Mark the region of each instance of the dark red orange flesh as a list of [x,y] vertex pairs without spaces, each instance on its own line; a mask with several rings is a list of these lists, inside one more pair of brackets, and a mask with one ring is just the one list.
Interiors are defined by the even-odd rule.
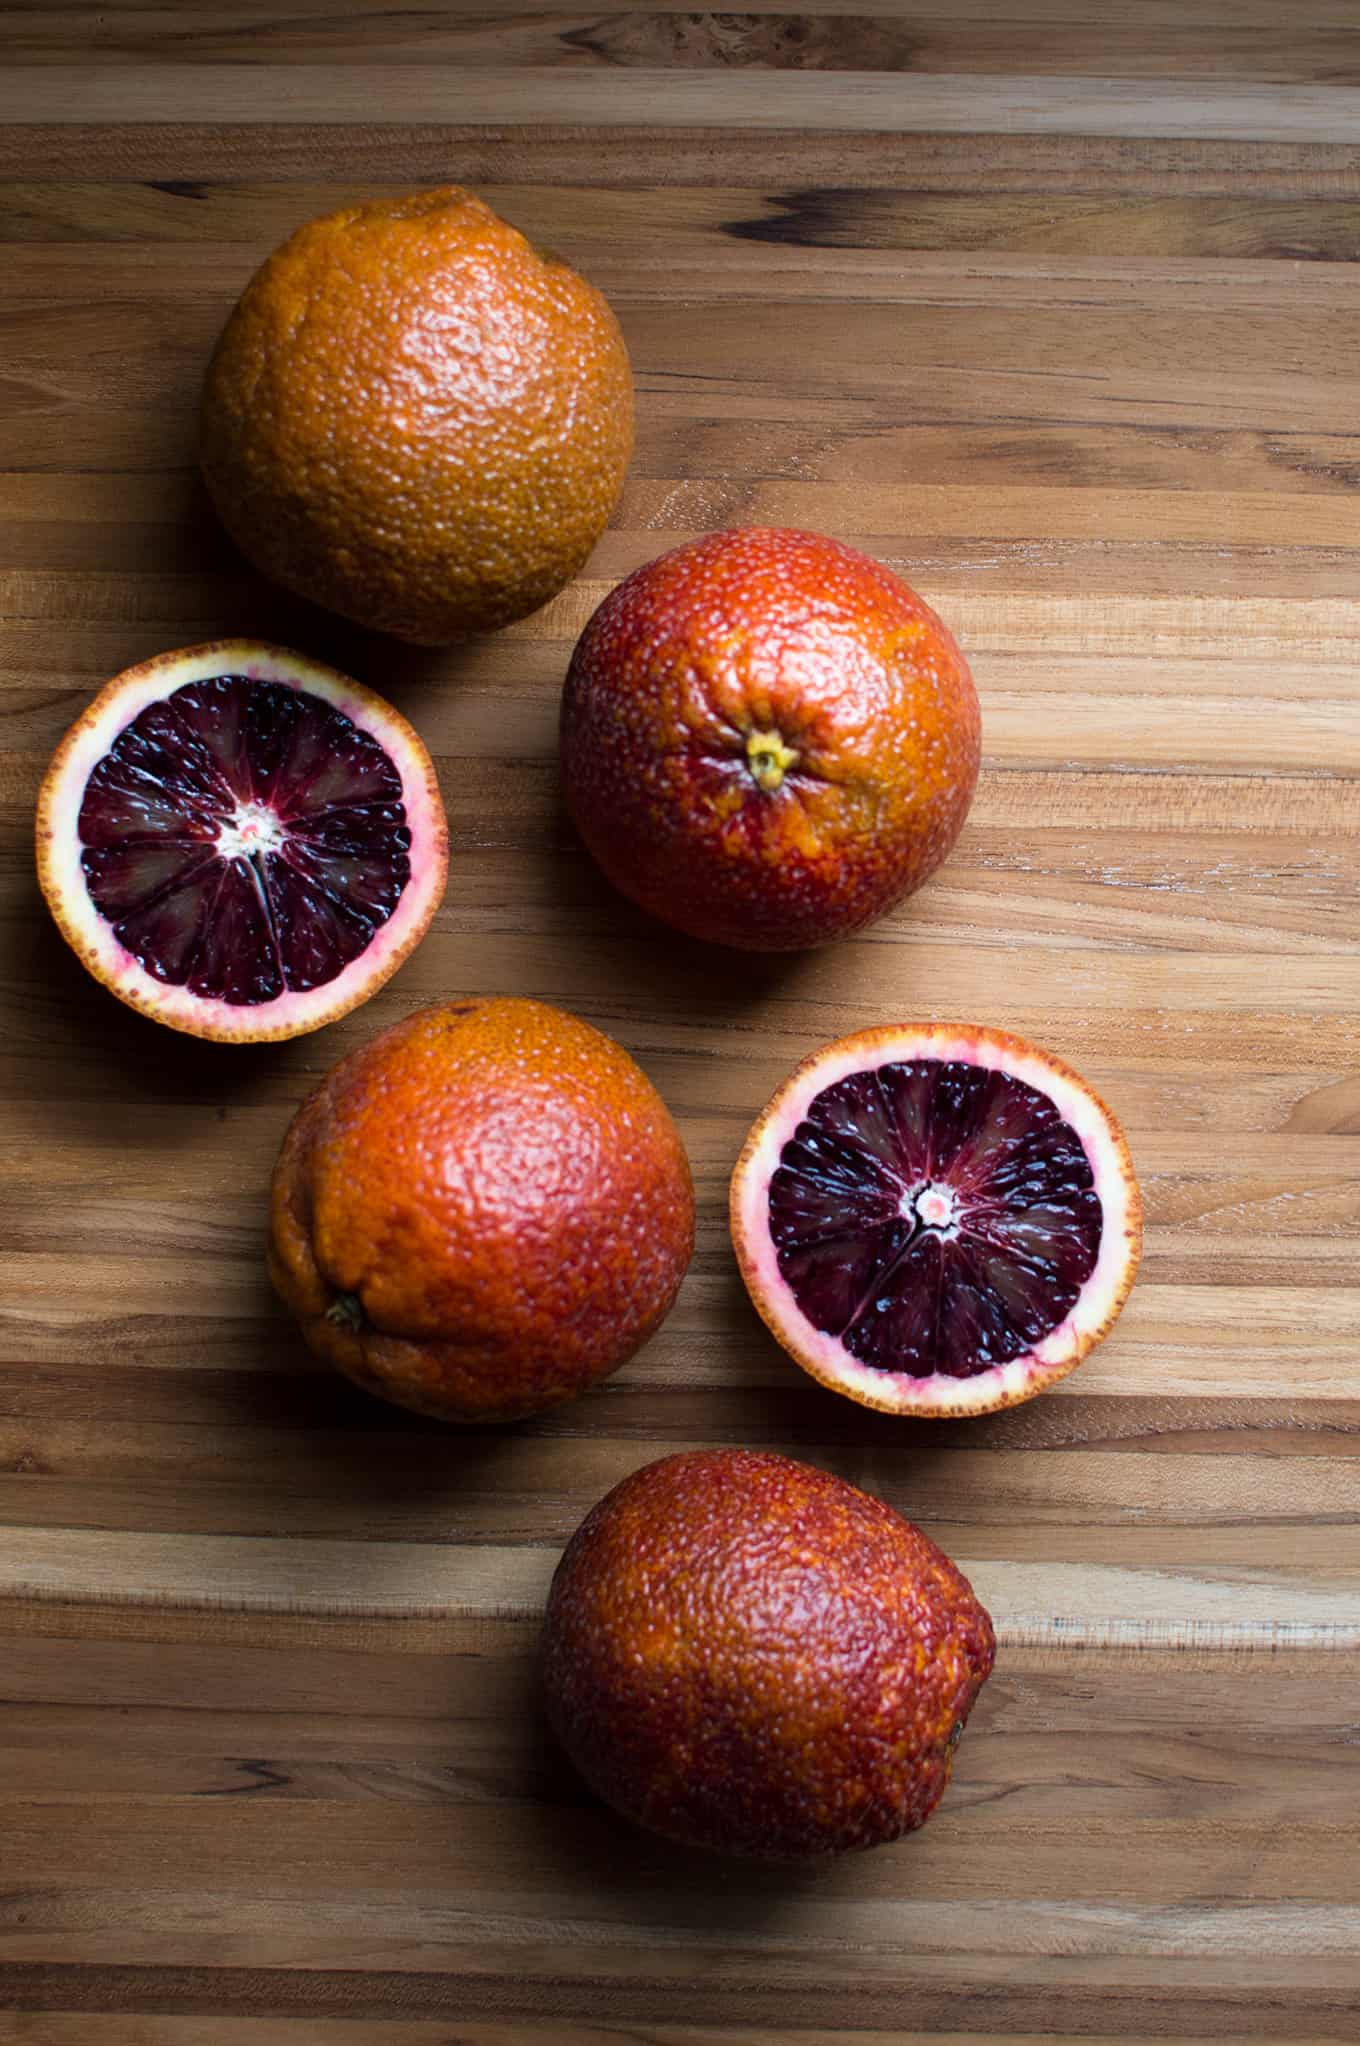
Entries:
[[1111,1111],[1083,1078],[1052,1053],[1001,1030],[963,1023],[902,1023],[854,1033],[817,1049],[783,1082],[753,1125],[732,1175],[729,1210],[734,1249],[752,1301],[780,1343],[814,1379],[872,1408],[924,1418],[986,1413],[1030,1399],[1067,1376],[1111,1330],[1133,1286],[1142,1248],[1141,1201],[1127,1141]]
[[51,758],[34,815],[39,884],[62,934],[93,975],[129,1006],[180,1031],[220,1042],[261,1042],[293,1037],[348,1013],[391,977],[427,929],[443,895],[448,863],[447,827],[433,765],[419,736],[391,705],[352,678],[282,646],[235,638],[155,655],[115,676],[72,724]]
[[1087,1151],[1050,1099],[1005,1070],[919,1058],[846,1075],[816,1097],[784,1148],[769,1188],[770,1225],[782,1274],[809,1321],[867,1364],[910,1375],[968,1377],[1023,1354],[1065,1320],[1097,1262],[1104,1220]]
[[83,871],[92,901],[129,952],[156,978],[232,1004],[253,1005],[324,985],[366,949],[394,909],[410,876],[410,842],[399,773],[376,739],[329,702],[281,683],[234,673],[191,682],[141,710],[116,738],[87,781],[78,819]]

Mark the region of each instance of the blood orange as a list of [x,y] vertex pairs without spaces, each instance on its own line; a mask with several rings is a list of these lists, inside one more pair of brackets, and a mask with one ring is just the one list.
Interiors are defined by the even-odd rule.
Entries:
[[269,1259],[274,1282],[314,1351],[369,1390],[417,1412],[461,1423],[516,1420],[573,1396],[627,1361],[669,1313],[694,1247],[694,1193],[683,1143],[658,1093],[623,1048],[583,1021],[531,999],[469,999],[438,1004],[388,1028],[334,1068],[293,1119],[272,1183]]
[[980,725],[977,696],[965,660],[944,624],[916,593],[878,561],[820,534],[748,527],[705,535],[638,569],[605,598],[579,639],[566,680],[561,713],[561,755],[566,802],[584,842],[611,881],[641,907],[695,937],[747,950],[795,950],[858,931],[921,886],[953,848],[971,801],[979,767]]
[[867,1406],[921,1417],[982,1413],[1023,1402],[1068,1374],[1109,1331],[1132,1286],[1141,1249],[1141,1203],[1126,1142],[1111,1113],[1078,1075],[1045,1051],[1000,1031],[957,1025],[905,1025],[854,1034],[811,1055],[777,1092],[751,1132],[732,1179],[730,1213],[734,1245],[751,1298],[777,1339],[811,1376]]
[[961,1572],[923,1533],[882,1501],[828,1473],[768,1452],[721,1448],[669,1456],[635,1471],[595,1507],[571,1540],[553,1577],[544,1631],[544,1692],[550,1723],[587,1782],[623,1815],[674,1840],[738,1855],[790,1859],[867,1849],[924,1825],[947,1788],[956,1747],[994,1658],[993,1625]]
[[627,350],[605,298],[562,260],[539,252],[473,194],[452,186],[349,205],[299,228],[256,272],[226,324],[206,375],[201,418],[201,462],[208,489],[231,536],[260,570],[284,586],[364,625],[431,646],[504,624],[542,605],[575,575],[604,530],[621,487],[633,442],[633,390]]
[[447,830],[432,763],[414,730],[382,698],[341,674],[283,648],[232,639],[161,655],[114,677],[66,735],[47,769],[36,808],[39,883],[62,933],[93,974],[130,1006],[183,1032],[228,1042],[282,1039],[308,1031],[356,1007],[388,979],[423,934],[442,896],[447,870]]

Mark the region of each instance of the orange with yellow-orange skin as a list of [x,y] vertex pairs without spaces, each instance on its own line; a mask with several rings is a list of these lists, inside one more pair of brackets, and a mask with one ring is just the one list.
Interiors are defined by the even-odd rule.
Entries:
[[779,1860],[824,1855],[888,1842],[924,1824],[944,1792],[963,1725],[994,1660],[992,1624],[962,1574],[924,1534],[883,1502],[822,1471],[769,1452],[730,1449],[677,1454],[639,1469],[598,1504],[570,1542],[552,1582],[545,1629],[545,1691],[549,1721],[588,1784],[624,1815],[678,1842]]
[[366,625],[423,645],[506,624],[544,603],[576,573],[609,520],[633,446],[633,384],[624,339],[606,299],[565,262],[540,252],[473,193],[450,186],[375,199],[308,222],[273,253],[246,287],[215,348],[204,386],[200,439],[204,479],[226,527],[249,560],[284,587]]
[[273,1180],[269,1256],[272,1278],[313,1350],[369,1390],[415,1411],[458,1422],[516,1419],[571,1397],[626,1361],[657,1328],[673,1302],[693,1249],[693,1188],[682,1142],[656,1090],[622,1048],[581,1020],[533,1000],[468,1000],[430,1007],[382,1033],[339,1064],[298,1112],[285,1141]]
[[969,670],[953,638],[928,605],[882,564],[834,540],[807,532],[754,528],[717,533],[673,550],[630,576],[601,603],[577,645],[564,691],[560,742],[568,807],[584,840],[610,880],[639,905],[692,935],[745,949],[782,950],[815,945],[864,927],[922,884],[952,849],[973,795],[980,758],[980,711]]

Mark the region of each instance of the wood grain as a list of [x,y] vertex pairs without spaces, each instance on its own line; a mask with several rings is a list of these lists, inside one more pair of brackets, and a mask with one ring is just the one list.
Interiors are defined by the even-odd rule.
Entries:
[[[383,75],[382,98],[386,116],[400,122],[532,123],[564,119],[576,125],[683,128],[705,123],[748,130],[806,128],[853,133],[883,129],[933,133],[1086,134],[1312,141],[1353,145],[1360,137],[1360,86],[1073,78],[781,71],[762,74],[758,92],[743,71],[630,67],[624,87],[610,69],[562,73],[553,66],[507,69],[489,95],[482,70],[428,73],[414,66],[393,66]],[[180,121],[367,122],[374,108],[373,74],[365,64],[318,63],[280,68],[172,62],[148,69],[83,62],[23,66],[23,87],[0,78],[0,122]]]
[[[0,8],[0,1859],[0,2041],[6,2046],[681,2046],[866,2045],[1357,2039],[1353,1655],[1360,1642],[1360,651],[1357,381],[1360,77],[1351,0],[931,0],[692,7],[145,3]],[[496,639],[429,656],[366,638],[262,587],[220,536],[192,472],[193,414],[205,353],[250,268],[299,220],[375,189],[458,178],[595,277],[621,313],[640,385],[638,454],[613,528],[572,590]],[[593,1804],[545,1739],[533,1689],[537,1612],[560,1544],[609,1484],[675,1446],[767,1443],[836,1469],[919,1518],[974,1575],[1003,1644],[941,1813],[917,1840],[812,1876],[704,1863],[634,1835]],[[451,990],[531,993],[578,1009],[635,1051],[681,1120],[701,1200],[697,1257],[673,1317],[645,1353],[593,1396],[518,1428],[459,1435],[378,1406],[317,1368],[279,1314],[260,1267],[261,1192],[291,1110],[329,1063],[381,1025]],[[606,889],[564,824],[554,772],[556,697],[575,634],[619,575],[697,530],[756,519],[808,523],[870,548],[924,590],[965,641],[984,701],[985,774],[956,855],[923,895],[857,941],[800,960],[724,962],[658,932]],[[1086,1070],[1127,1124],[1149,1208],[1145,1273],[1114,1338],[1049,1398],[970,1425],[895,1424],[821,1392],[775,1352],[735,1279],[723,1218],[725,1180],[752,1114],[798,1056],[840,1030],[909,1014],[976,1016],[1044,1040]],[[32,798],[58,735],[109,673],[169,646],[238,630],[295,641],[393,695],[432,747],[454,827],[451,885],[428,941],[368,1009],[311,1040],[230,1055],[157,1032],[97,990],[44,919],[30,865]]]
[[978,73],[1258,80],[1272,82],[1360,84],[1360,68],[1345,0],[1305,0],[1285,14],[1260,0],[1231,8],[1150,5],[1123,19],[1091,0],[1051,0],[1001,6],[981,0],[960,9],[938,0],[915,0],[908,14],[845,0],[814,10],[787,10],[774,0],[744,9],[696,12],[681,1],[641,8],[615,0],[579,12],[533,2],[465,10],[430,5],[344,16],[327,1],[282,7],[269,1],[228,7],[160,5],[121,10],[60,6],[12,11],[0,23],[0,51],[28,64],[64,61],[80,43],[90,42],[102,63],[145,67],[185,61],[276,67],[352,58],[368,66],[451,64],[498,74],[525,67],[654,66],[717,69]]

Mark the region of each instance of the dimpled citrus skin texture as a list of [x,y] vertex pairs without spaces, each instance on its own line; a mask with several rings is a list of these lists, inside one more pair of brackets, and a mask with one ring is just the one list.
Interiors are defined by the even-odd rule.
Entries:
[[[744,948],[783,950],[815,945],[866,925],[920,885],[948,854],[962,826],[979,772],[980,718],[972,677],[952,637],[928,606],[891,572],[862,553],[812,533],[752,528],[713,534],[672,551],[626,578],[600,605],[575,649],[564,696],[561,731],[565,790],[576,826],[608,878],[639,905],[693,935]],[[751,763],[766,734],[774,736],[777,786],[761,786]]]
[[568,1545],[550,1588],[545,1637],[545,1696],[553,1729],[592,1789],[626,1816],[678,1842],[752,1856],[786,1860],[874,1846],[923,1825],[947,1786],[955,1743],[995,1656],[991,1622],[959,1570],[918,1529],[877,1499],[817,1469],[763,1451],[721,1450],[671,1456],[635,1472],[594,1508]]
[[199,449],[205,479],[225,526],[246,556],[276,582],[351,619],[417,643],[435,645],[518,618],[542,604],[574,576],[608,522],[632,450],[633,394],[626,346],[605,298],[566,264],[541,254],[473,194],[447,187],[348,208],[302,227],[257,272],[229,319],[207,371]]
[[462,1421],[512,1420],[568,1398],[623,1363],[657,1328],[672,1304],[693,1249],[693,1193],[684,1148],[659,1094],[620,1046],[576,1018],[531,1000],[453,1001],[416,1013],[341,1062],[298,1112],[273,1177],[269,1258],[272,1277],[313,1350],[371,1391],[427,1415]]

